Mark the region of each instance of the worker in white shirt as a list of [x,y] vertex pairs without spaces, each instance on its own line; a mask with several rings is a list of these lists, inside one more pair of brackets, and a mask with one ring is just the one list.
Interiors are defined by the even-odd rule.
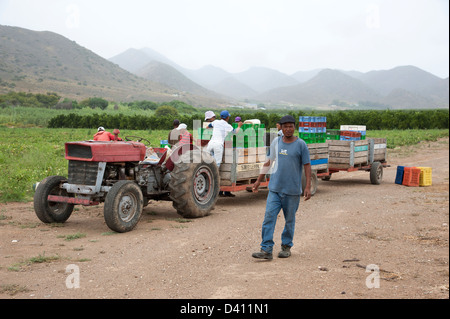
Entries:
[[[232,126],[228,123],[230,117],[230,113],[225,110],[220,113],[220,120],[216,120],[211,123],[213,127],[213,131],[211,139],[208,144],[207,150],[214,158],[216,163],[219,168],[222,161],[223,154],[224,148],[224,141],[228,133],[232,132],[234,130]],[[219,196],[232,197],[236,196],[229,192],[225,192],[225,194],[219,191]],[[239,122],[236,131],[237,132],[243,124],[242,122]]]

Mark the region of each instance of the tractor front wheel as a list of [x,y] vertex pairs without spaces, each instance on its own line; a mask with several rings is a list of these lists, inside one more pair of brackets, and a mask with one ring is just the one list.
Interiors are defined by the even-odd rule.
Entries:
[[50,176],[41,181],[35,190],[34,199],[34,209],[37,216],[43,223],[64,223],[71,215],[73,211],[74,205],[72,204],[60,202],[53,202],[48,200],[49,195],[65,196],[65,197],[69,196],[66,190],[60,187],[67,179],[61,176]]
[[111,230],[121,233],[131,231],[137,224],[141,216],[143,208],[143,195],[141,189],[134,181],[122,180],[114,184],[106,196],[104,206],[104,218],[107,225]]

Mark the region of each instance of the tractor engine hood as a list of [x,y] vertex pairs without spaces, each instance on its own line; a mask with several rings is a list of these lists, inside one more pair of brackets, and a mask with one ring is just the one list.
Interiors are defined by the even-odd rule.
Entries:
[[68,160],[101,162],[137,162],[145,160],[146,148],[144,144],[137,142],[125,141],[112,141],[108,142],[100,141],[83,141],[79,142],[69,142],[65,143],[65,158]]

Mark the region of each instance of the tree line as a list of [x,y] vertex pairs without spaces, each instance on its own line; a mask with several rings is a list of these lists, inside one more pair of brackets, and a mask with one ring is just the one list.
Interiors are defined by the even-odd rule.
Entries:
[[[449,111],[446,109],[434,109],[432,110],[360,110],[338,111],[318,112],[290,111],[284,114],[278,113],[269,113],[257,111],[251,114],[239,114],[239,111],[231,112],[233,117],[229,122],[233,122],[235,116],[240,116],[243,121],[250,119],[259,119],[266,128],[271,128],[276,127],[276,123],[286,114],[292,115],[298,121],[299,116],[325,116],[327,119],[327,129],[339,129],[341,125],[365,125],[367,130],[416,129],[449,129]],[[79,115],[72,113],[65,115],[59,115],[53,118],[49,122],[48,127],[53,128],[94,128],[102,126],[112,129],[116,128],[120,129],[141,130],[161,130],[171,129],[173,120],[177,118],[181,122],[187,124],[188,129],[193,129],[193,120],[199,120],[203,122],[204,118],[202,113],[187,115],[165,114],[159,111],[158,115],[148,116],[141,116],[135,115],[131,116],[102,113],[104,114],[83,115]],[[220,110],[215,113],[219,116]]]

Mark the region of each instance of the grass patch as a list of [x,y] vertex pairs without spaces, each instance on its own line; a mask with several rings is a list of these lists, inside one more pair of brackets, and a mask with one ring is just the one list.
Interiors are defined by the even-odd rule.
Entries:
[[13,265],[9,267],[8,268],[9,271],[18,271],[22,270],[22,267],[29,266],[33,264],[39,263],[48,263],[60,260],[62,258],[61,257],[57,255],[51,256],[46,256],[44,251],[43,255],[39,254],[38,256],[32,257],[22,262]]
[[0,293],[7,294],[11,296],[13,296],[17,294],[18,293],[28,292],[30,291],[27,287],[18,285],[19,284],[3,284],[1,285],[0,286]]
[[59,238],[64,238],[66,242],[67,241],[71,241],[77,239],[83,238],[86,237],[86,234],[77,232],[78,233],[66,235],[60,235],[56,237]]
[[107,236],[119,234],[118,232],[111,231],[107,232],[101,233],[102,236]]
[[170,221],[174,221],[180,223],[185,223],[192,222],[192,220],[183,218],[166,218],[166,220]]

